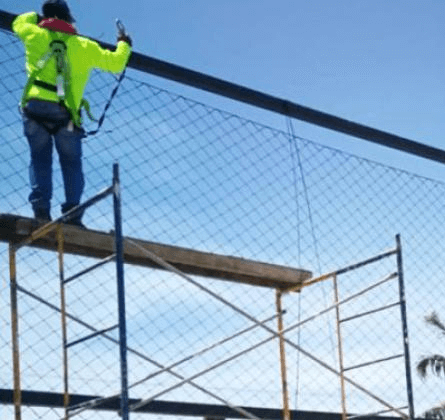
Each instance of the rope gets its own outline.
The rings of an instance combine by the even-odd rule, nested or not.
[[[98,133],[102,126],[106,116],[106,114],[111,105],[112,102],[117,93],[120,86],[122,82],[125,77],[128,62],[127,62],[123,71],[119,77],[116,85],[112,91],[109,99],[105,106],[102,114],[98,121],[98,125],[96,129],[85,133],[85,137],[92,136]],[[128,36],[125,27],[119,19],[117,19],[116,24],[118,32],[118,37],[124,36]],[[89,109],[89,104],[84,105],[89,117],[94,120]]]
[[[317,263],[317,267],[320,274],[322,273],[317,239],[315,231],[312,209],[310,202],[308,190],[297,140],[298,138],[295,134],[291,117],[287,116],[286,121],[290,144],[291,152],[292,166],[294,181],[294,190],[297,209],[298,235],[298,264],[301,265],[301,249],[300,232],[299,228],[300,224],[300,218],[297,183],[298,183],[297,169],[295,166],[295,154],[298,165],[298,172],[299,172],[303,188],[304,198],[306,202],[310,227],[312,239],[314,246],[315,255]],[[300,351],[297,357],[296,389],[295,394],[295,409],[298,410],[299,387]],[[327,325],[332,349],[335,350],[335,345],[333,341],[333,336],[331,324],[327,320]],[[300,320],[301,314],[301,292],[299,293],[298,308],[298,320]],[[322,286],[323,299],[326,307],[327,305],[327,298],[325,288]],[[298,329],[298,345],[300,345],[301,335],[301,329]],[[334,355],[334,362],[338,361]]]
[[[96,135],[100,130],[104,122],[107,112],[110,107],[113,100],[116,95],[121,84],[125,77],[126,67],[119,77],[116,85],[113,89],[109,98],[99,119],[95,120],[92,116],[88,106],[85,106],[85,109],[91,119],[98,122],[97,128],[94,130],[86,132],[84,138]]]

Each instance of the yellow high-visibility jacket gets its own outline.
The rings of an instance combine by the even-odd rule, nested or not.
[[[70,69],[70,90],[72,94],[72,106],[76,109],[69,109],[71,115],[77,115],[80,107],[84,92],[92,70],[97,69],[113,73],[119,73],[123,71],[131,53],[131,46],[123,41],[119,41],[115,51],[104,49],[95,41],[79,35],[52,31],[38,26],[38,16],[36,12],[30,12],[18,16],[12,23],[12,29],[17,34],[24,44],[26,57],[26,69],[28,77],[36,70],[38,61],[50,50],[50,44],[55,39],[63,41],[67,47],[67,59]],[[26,100],[33,99],[38,99],[53,102],[60,102],[57,93],[34,84],[29,91]],[[55,86],[57,73],[55,61],[53,58],[39,74],[36,79]]]

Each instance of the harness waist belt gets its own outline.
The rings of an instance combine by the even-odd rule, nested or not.
[[[90,105],[88,101],[84,99],[82,99],[80,108],[78,110],[78,114],[80,118],[81,116],[81,108],[83,107],[87,113],[88,117],[93,121],[97,121],[92,114],[90,109]],[[38,80],[34,80],[33,84],[40,87],[50,91],[53,92],[57,93],[57,86]],[[64,100],[60,101],[60,105],[64,107],[70,112]]]
[[[34,82],[34,86],[35,85],[50,91],[53,92],[57,93],[57,86],[44,82],[39,80],[35,80]]]

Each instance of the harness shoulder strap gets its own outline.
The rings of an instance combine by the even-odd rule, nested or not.
[[[66,52],[67,48],[64,41],[55,37],[55,35],[52,35],[53,40],[50,44],[50,49],[36,62],[36,67],[29,76],[23,91],[21,102],[21,106],[25,107],[29,92],[34,84],[36,84],[42,87],[46,88],[46,86],[50,87],[49,90],[54,90],[51,85],[36,79],[42,71],[46,67],[53,57],[55,58],[57,75],[56,78],[56,92],[60,100],[64,100],[67,85],[69,84],[69,67],[66,58]]]
[[[67,62],[66,54],[67,48],[66,44],[60,40],[55,40],[51,42],[50,47],[56,63],[56,73],[57,71],[56,79],[57,95],[61,101],[65,100],[67,89],[69,85],[69,66]]]
[[[61,39],[53,33],[51,33],[52,40],[50,44],[50,50],[41,57],[38,61],[35,69],[29,76],[26,84],[24,88],[21,103],[22,109],[26,104],[29,93],[33,84],[56,93],[60,103],[65,105],[69,112],[72,120],[75,125],[79,127],[83,124],[80,113],[77,109],[72,92],[70,82],[70,67],[67,58],[67,46],[64,40],[65,36]],[[36,79],[39,75],[53,58],[56,66],[56,83],[55,85]],[[81,106],[86,102],[83,100]],[[88,115],[91,115],[88,108]]]

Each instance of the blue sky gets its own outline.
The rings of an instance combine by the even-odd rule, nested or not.
[[[445,129],[445,78],[444,74],[445,52],[441,44],[445,36],[445,2],[436,0],[311,0],[228,0],[224,1],[208,0],[150,0],[103,1],[69,0],[80,33],[108,42],[115,41],[115,18],[121,18],[134,39],[135,51],[205,73],[310,107],[421,142],[442,148]],[[332,133],[324,131],[313,139],[390,165],[395,157],[386,149],[342,136],[337,141]],[[401,167],[441,179],[441,166],[397,154]],[[0,8],[15,13],[41,9],[41,0],[0,1]],[[296,131],[305,137],[307,128],[296,123]]]

